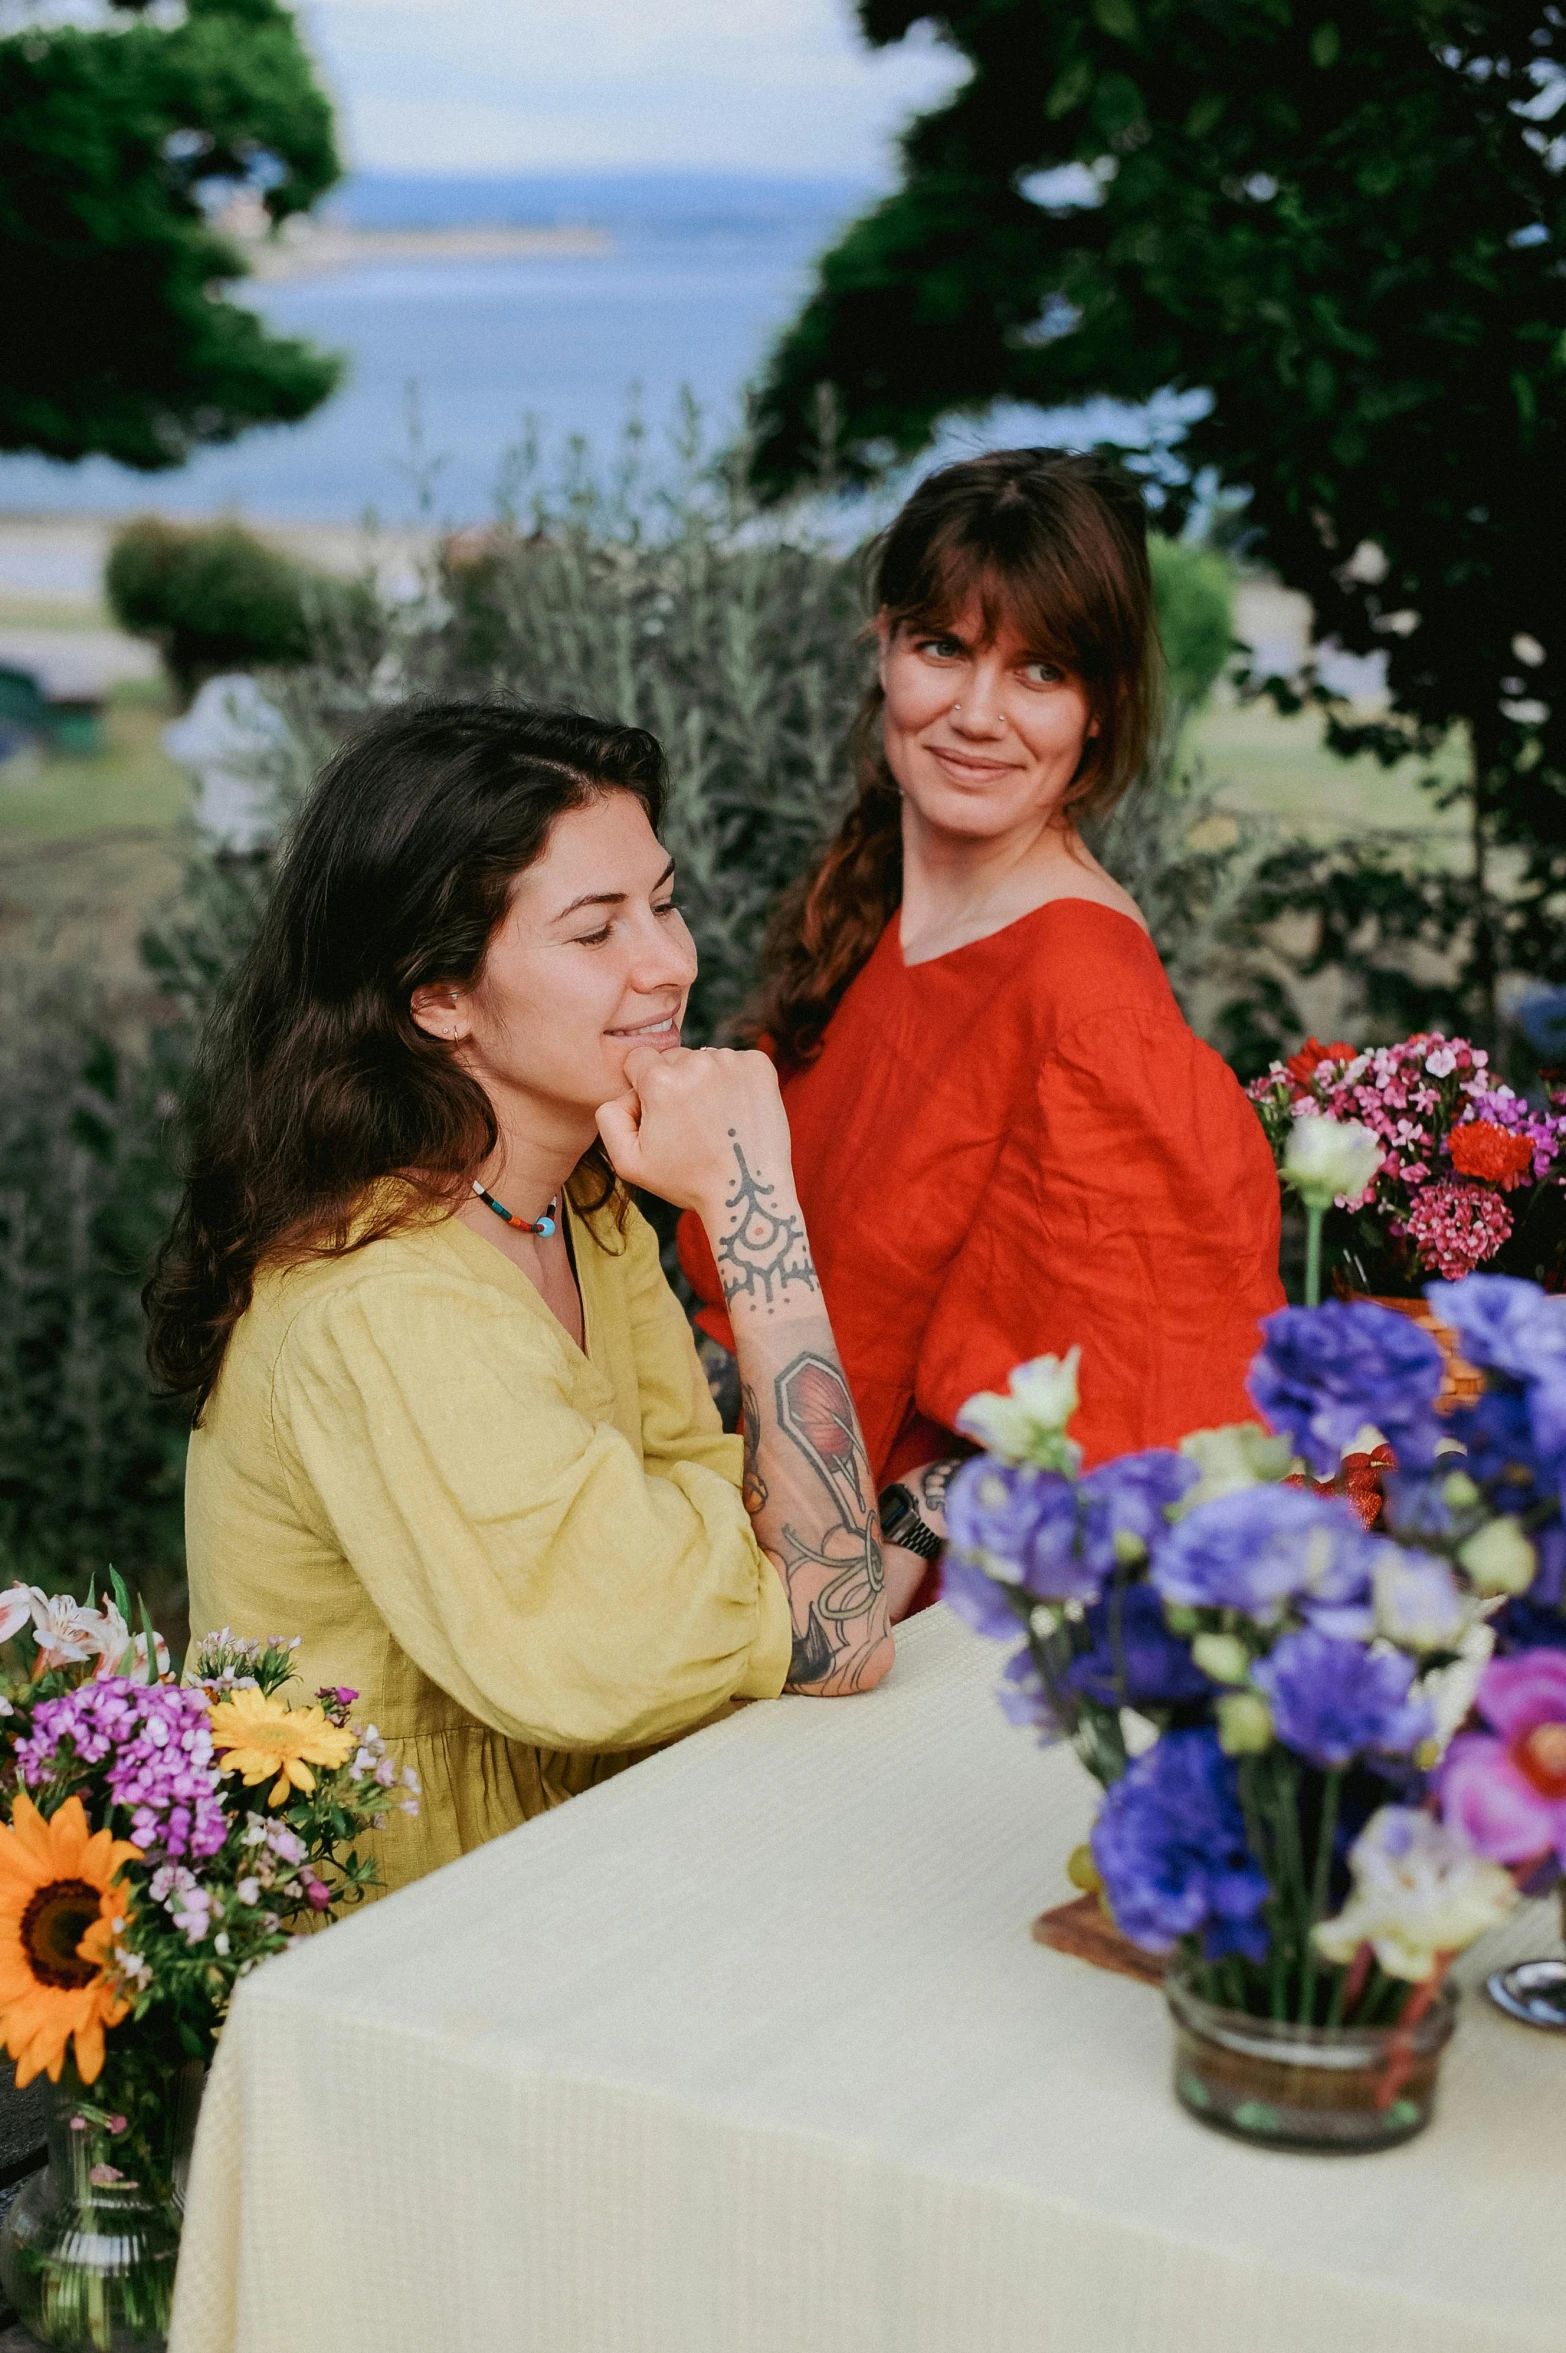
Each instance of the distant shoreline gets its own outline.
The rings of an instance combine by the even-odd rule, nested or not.
[[[373,265],[607,258],[617,250],[616,240],[606,231],[588,224],[531,227],[475,226],[444,228],[365,229],[313,222],[296,224],[281,238],[238,239],[255,278],[270,281],[300,279]]]

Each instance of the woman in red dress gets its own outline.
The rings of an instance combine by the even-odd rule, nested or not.
[[[964,1449],[956,1416],[974,1391],[1001,1387],[1018,1361],[1082,1346],[1076,1434],[1091,1462],[1252,1414],[1243,1384],[1261,1316],[1280,1305],[1277,1182],[1259,1122],[1225,1063],[1186,1026],[1136,903],[1091,856],[1078,827],[1110,809],[1140,774],[1155,725],[1159,658],[1139,491],[1095,458],[1021,449],[949,466],[924,481],[882,540],[876,572],[879,677],[862,716],[857,797],[838,834],[779,914],[754,1027],[783,1069],[798,1189],[881,1495],[894,1611],[933,1596],[945,1480]],[[680,1247],[709,1331],[722,1339],[721,1297],[699,1228],[686,1219]]]

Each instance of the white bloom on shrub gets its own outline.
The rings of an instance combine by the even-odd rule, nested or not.
[[[1510,1595],[1524,1592],[1532,1582],[1537,1568],[1534,1547],[1511,1516],[1494,1517],[1459,1547],[1457,1557],[1479,1592],[1488,1595]]]
[[[1291,1450],[1288,1440],[1267,1433],[1258,1423],[1249,1422],[1193,1432],[1180,1441],[1179,1453],[1197,1466],[1200,1481],[1182,1496],[1170,1516],[1177,1519],[1200,1504],[1264,1483],[1275,1483],[1284,1478],[1290,1468]]]
[[[1066,1426],[1079,1401],[1077,1379],[1081,1349],[1074,1346],[1063,1359],[1047,1355],[1018,1366],[1009,1376],[1008,1393],[979,1392],[957,1412],[957,1428],[1002,1460],[1019,1463],[1029,1461],[1042,1452],[1051,1460],[1059,1454]]]
[[[1354,1890],[1340,1915],[1314,1928],[1314,1942],[1327,1961],[1346,1966],[1367,1941],[1385,1973],[1413,1983],[1429,1979],[1440,1957],[1464,1948],[1505,1917],[1516,1901],[1516,1890],[1505,1868],[1482,1857],[1461,1833],[1413,1807],[1385,1806],[1372,1815],[1349,1854]]]
[[[1383,1144],[1368,1127],[1357,1121],[1342,1122],[1319,1114],[1308,1113],[1295,1119],[1286,1146],[1282,1166],[1284,1178],[1299,1192],[1308,1209],[1326,1209],[1337,1199],[1353,1199],[1365,1193],[1375,1178],[1383,1157]]]
[[[1399,1648],[1415,1652],[1457,1649],[1472,1622],[1474,1609],[1445,1562],[1435,1555],[1388,1545],[1378,1553],[1373,1580],[1376,1631]]]

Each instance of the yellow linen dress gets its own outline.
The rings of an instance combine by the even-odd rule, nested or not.
[[[186,1517],[192,1634],[299,1635],[297,1701],[326,1683],[356,1688],[355,1718],[376,1723],[398,1764],[416,1767],[423,1791],[418,1817],[394,1816],[370,1844],[387,1887],[403,1885],[587,1787],[740,1698],[777,1696],[791,1655],[789,1612],[780,1579],[757,1545],[740,1498],[741,1442],[721,1432],[682,1312],[664,1280],[652,1231],[633,1208],[623,1237],[606,1213],[571,1216],[587,1351],[578,1349],[522,1271],[458,1219],[439,1218],[346,1255],[260,1274],[189,1449]]]

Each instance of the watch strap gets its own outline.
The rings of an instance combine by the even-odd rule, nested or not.
[[[923,1518],[914,1495],[906,1485],[895,1482],[882,1491],[878,1499],[878,1508],[884,1539],[929,1560],[936,1558],[943,1549],[944,1540]]]

